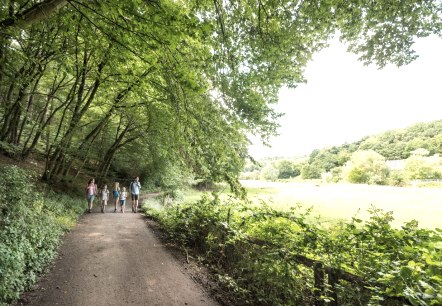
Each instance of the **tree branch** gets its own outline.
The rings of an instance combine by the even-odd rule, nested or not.
[[[36,4],[22,12],[16,12],[13,16],[6,19],[0,21],[0,27],[5,28],[14,26],[21,25],[27,26],[40,21],[56,13],[59,9],[67,4],[70,0],[46,0]]]

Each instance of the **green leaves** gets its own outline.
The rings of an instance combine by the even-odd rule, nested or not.
[[[1,37],[0,72],[0,95],[4,98],[0,106],[0,144],[5,151],[27,157],[34,149],[44,153],[48,161],[44,178],[57,180],[73,169],[81,171],[83,167],[104,177],[113,170],[122,174],[126,171],[126,161],[136,160],[139,154],[147,160],[140,169],[149,177],[148,169],[159,169],[159,165],[152,165],[158,157],[167,159],[162,165],[175,163],[201,178],[234,183],[247,155],[247,135],[251,133],[260,136],[265,141],[276,132],[279,115],[272,107],[282,86],[294,87],[304,81],[304,68],[315,52],[326,46],[328,39],[337,32],[366,63],[374,62],[383,67],[388,61],[402,66],[415,58],[412,48],[414,37],[441,33],[440,3],[436,1],[379,1],[375,3],[356,1],[256,1],[174,1],[164,0],[153,2],[136,0],[114,1],[49,1],[63,5],[62,9],[48,12],[41,21],[19,30],[14,23],[0,23],[6,34]],[[19,16],[28,10],[35,11],[48,1],[39,0],[0,6],[0,19],[5,20],[12,16]],[[328,170],[345,162],[338,156],[328,156],[326,163],[305,167],[303,176],[318,177],[323,169]]]
[[[365,64],[375,63],[381,67],[383,67],[390,62],[398,66],[405,65],[416,59],[417,55],[412,48],[413,42],[413,37],[426,37],[435,32],[440,35],[442,27],[440,17],[441,3],[437,1],[376,1],[376,3],[366,3],[359,5],[355,4],[338,6],[336,13],[339,24],[339,29],[342,34],[341,39],[350,43],[350,51],[361,54],[360,58]]]
[[[60,237],[64,231],[72,227],[79,214],[83,212],[84,202],[64,196],[57,196],[49,191],[44,195],[37,191],[34,184],[35,178],[32,174],[15,166],[1,166],[0,187],[1,203],[5,203],[0,212],[0,303],[10,303],[19,297],[20,293],[29,288],[35,281],[37,276],[55,256]]]
[[[191,248],[217,271],[242,301],[247,300],[256,305],[293,305],[305,303],[313,304],[315,290],[311,261],[320,261],[330,272],[331,268],[353,274],[352,280],[340,281],[320,294],[322,300],[333,300],[335,292],[340,303],[367,305],[371,303],[394,303],[404,298],[414,305],[436,305],[441,303],[442,275],[442,236],[439,229],[435,231],[419,228],[416,222],[407,222],[400,230],[391,226],[393,214],[373,207],[370,211],[371,218],[367,223],[355,217],[348,223],[343,222],[333,226],[309,222],[309,212],[298,208],[287,212],[275,211],[264,203],[253,207],[241,201],[220,202],[207,196],[195,203],[187,203],[162,209],[153,213],[175,240],[187,248]]]

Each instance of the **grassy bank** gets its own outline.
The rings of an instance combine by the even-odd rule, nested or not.
[[[32,172],[15,166],[0,166],[0,290],[0,305],[7,305],[19,297],[20,293],[30,288],[35,282],[38,276],[47,266],[55,256],[62,234],[74,226],[78,217],[84,210],[84,204],[82,200],[70,197],[64,194],[57,194],[45,185],[39,184]]]

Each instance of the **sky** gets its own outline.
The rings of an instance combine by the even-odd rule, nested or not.
[[[314,55],[312,60],[307,66],[305,72],[307,84],[302,84],[294,89],[280,89],[278,104],[274,107],[276,111],[286,113],[278,122],[281,126],[278,130],[279,136],[271,138],[271,148],[263,146],[257,138],[251,138],[253,143],[248,152],[256,159],[275,156],[290,157],[308,155],[313,150],[335,145],[337,146],[359,140],[363,137],[394,129],[405,128],[415,123],[432,121],[442,119],[442,39],[435,37],[417,39],[414,48],[420,57],[407,66],[397,67],[391,64],[379,70],[375,65],[365,66],[357,59],[357,55],[346,52],[346,47],[338,41],[331,42],[329,47]]]

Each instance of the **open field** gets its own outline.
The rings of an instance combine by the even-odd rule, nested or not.
[[[421,227],[432,228],[442,228],[442,188],[393,187],[389,186],[377,186],[350,184],[323,184],[288,182],[242,181],[243,186],[247,189],[250,196],[254,201],[264,200],[279,209],[286,209],[300,203],[304,207],[313,206],[313,214],[320,215],[322,220],[350,219],[353,215],[365,220],[369,218],[368,209],[373,205],[386,211],[392,211],[395,218],[394,224],[398,226],[413,219],[418,220]]]

